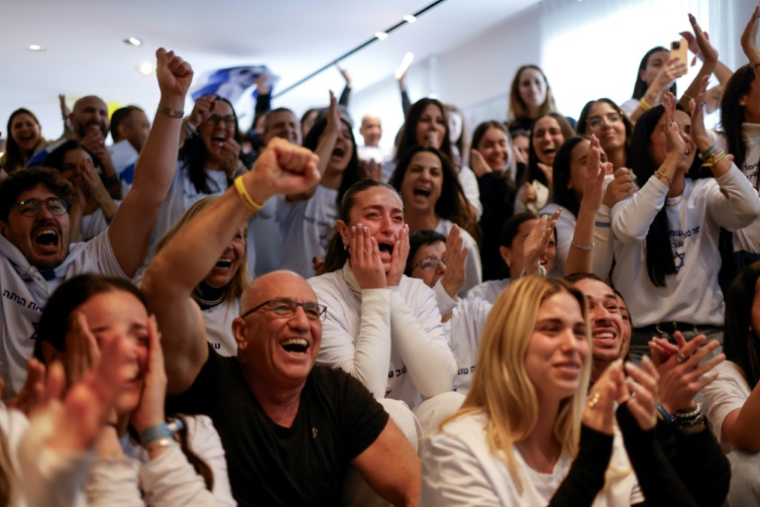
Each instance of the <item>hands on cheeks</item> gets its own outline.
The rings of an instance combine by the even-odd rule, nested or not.
[[[161,335],[158,331],[155,316],[151,316],[147,323],[149,343],[147,367],[144,377],[144,381],[140,405],[136,411],[132,414],[131,421],[136,430],[141,433],[151,427],[165,421],[164,407],[166,394],[167,378],[164,366],[164,358],[161,343]]]
[[[391,261],[390,269],[387,274],[387,283],[389,287],[394,286],[398,286],[406,268],[406,263],[410,249],[409,238],[409,227],[405,223],[399,233],[399,237],[394,246]]]
[[[349,241],[349,251],[351,267],[360,289],[387,288],[387,283],[385,269],[380,257],[379,248],[376,240],[369,232],[368,228],[362,225],[351,226],[348,231]]]

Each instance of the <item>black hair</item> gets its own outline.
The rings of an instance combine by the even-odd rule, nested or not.
[[[522,213],[515,214],[505,221],[500,230],[500,242],[499,246],[511,249],[513,241],[516,236],[521,225],[528,220],[538,220],[539,216],[531,212],[524,212]]]
[[[525,183],[536,180],[549,187],[548,181],[543,173],[538,167],[538,158],[534,146],[534,139],[536,130],[535,126],[542,117],[549,116],[555,119],[559,126],[563,136],[563,141],[575,135],[575,131],[565,117],[558,113],[550,112],[537,118],[530,133],[529,152],[529,157],[527,169],[524,173],[523,176],[518,184],[518,188]]]
[[[188,177],[198,193],[209,194],[223,189],[216,188],[212,189],[209,185],[210,182],[215,183],[210,178],[206,172],[206,164],[208,156],[207,150],[203,140],[200,135],[195,135],[186,139],[179,152],[179,161],[183,163],[186,167]],[[234,139],[239,139],[239,133],[237,116],[233,106],[226,98],[216,96],[216,100],[224,102],[228,104],[235,119]],[[233,182],[228,176],[228,186]]]
[[[6,171],[10,174],[25,165],[24,157],[19,146],[13,137],[12,132],[12,127],[14,119],[21,114],[25,114],[31,117],[38,126],[40,125],[39,121],[35,114],[25,108],[19,108],[12,112],[8,120],[6,132],[7,138],[4,145],[3,166]]]
[[[741,168],[746,159],[746,147],[742,132],[742,125],[745,121],[745,110],[739,103],[740,99],[751,91],[751,85],[756,77],[751,65],[747,64],[739,68],[731,77],[726,84],[722,94],[721,103],[721,127],[726,137],[727,143],[727,152],[734,156],[734,163]]]
[[[67,140],[48,154],[43,163],[44,166],[52,168],[62,172],[64,171],[64,161],[65,155],[69,152],[77,149],[81,149],[87,153],[92,158],[93,164],[96,168],[102,168],[102,163],[99,158],[75,140]]]
[[[650,85],[643,81],[640,75],[642,71],[646,69],[650,56],[657,52],[664,51],[669,53],[668,49],[661,46],[657,46],[649,50],[643,57],[641,61],[637,72],[635,84],[632,96],[632,98],[639,100],[645,95]],[[672,92],[674,96],[678,96],[675,82],[670,88],[670,92]]]
[[[357,182],[348,189],[343,196],[339,204],[339,219],[350,225],[350,213],[356,203],[358,195],[367,190],[378,187],[387,188],[397,195],[403,205],[403,200],[394,187],[386,183],[370,179],[365,179]],[[341,269],[349,258],[349,253],[346,246],[343,242],[340,234],[336,233],[331,240],[328,247],[325,258],[324,265],[321,270],[320,274],[333,272]]]
[[[18,171],[10,175],[4,182],[0,183],[0,220],[7,223],[10,212],[20,195],[25,192],[33,189],[39,185],[43,185],[58,197],[66,202],[67,206],[71,207],[73,195],[73,187],[70,182],[64,179],[56,169],[45,167],[32,167],[22,171]]]
[[[672,251],[666,207],[664,205],[661,210],[657,213],[647,233],[645,245],[647,272],[652,283],[657,287],[666,287],[666,276],[677,273]],[[646,182],[658,169],[658,165],[652,157],[650,147],[651,137],[660,119],[665,113],[665,106],[659,105],[648,110],[641,115],[636,123],[632,136],[627,165],[632,169],[639,182]]]
[[[576,125],[577,132],[581,135],[590,135],[587,131],[587,121],[592,108],[596,103],[601,102],[606,103],[616,111],[620,116],[625,128],[625,141],[626,153],[630,145],[633,128],[633,124],[628,117],[615,102],[608,98],[600,98],[598,99],[587,102],[582,111]]]
[[[346,120],[341,117],[341,121],[347,126],[351,137],[352,153],[351,157],[342,177],[340,186],[338,190],[337,202],[340,202],[348,189],[363,177],[363,170],[358,158],[358,150],[354,135],[350,125]],[[320,138],[327,126],[327,120],[325,119],[315,123],[304,141],[303,146],[314,152],[316,151]]]
[[[449,129],[448,118],[445,107],[441,102],[436,99],[430,98],[423,98],[414,103],[411,107],[408,112],[400,134],[395,161],[399,164],[401,156],[411,147],[418,145],[416,129],[420,119],[425,109],[431,104],[437,106],[440,110],[443,117],[445,128],[445,132],[442,141],[440,151],[447,156],[450,161],[454,160],[453,153],[449,136]]]
[[[133,105],[129,105],[118,109],[112,114],[110,121],[110,130],[111,136],[114,142],[118,142],[117,135],[118,137],[118,127],[122,124],[128,124],[131,120],[131,113],[135,111],[145,112],[140,108]]]
[[[611,287],[608,282],[604,280],[596,274],[587,272],[580,272],[574,273],[564,276],[563,279],[572,284],[575,285],[577,282],[588,279],[604,283],[606,285]]]
[[[430,230],[423,231],[418,231],[409,235],[410,248],[406,262],[405,275],[411,277],[411,273],[414,267],[413,260],[417,252],[421,247],[434,244],[438,242],[446,243],[446,236],[436,231]]]
[[[95,295],[116,291],[126,292],[138,299],[148,313],[150,314],[146,298],[139,289],[125,279],[88,274],[75,276],[62,284],[55,290],[48,300],[41,316],[37,330],[34,352],[34,356],[45,365],[45,359],[42,349],[43,343],[47,343],[59,352],[64,352],[66,344],[66,337],[75,317],[75,310]],[[180,415],[179,417],[183,422],[184,430],[179,431],[179,439],[181,448],[186,457],[197,473],[203,477],[208,490],[212,490],[214,480],[212,471],[208,464],[204,461],[189,448],[187,434],[187,423]],[[134,428],[129,428],[132,436],[136,435]]]
[[[578,216],[580,206],[580,202],[577,197],[575,189],[567,188],[571,178],[571,167],[572,153],[576,146],[582,142],[588,139],[580,136],[574,136],[567,139],[560,147],[556,154],[553,165],[553,202],[572,213],[574,217]]]
[[[725,308],[723,350],[727,360],[734,362],[741,369],[750,389],[754,389],[760,379],[760,329],[753,329],[752,320],[756,284],[760,276],[760,262],[755,262],[744,269],[733,281],[725,297]]]
[[[294,119],[298,119],[295,114],[292,110],[284,107],[280,107],[269,111],[262,113],[265,117],[264,126],[264,133],[268,132],[271,115],[278,113],[288,113],[293,115]],[[261,114],[257,114],[252,127],[253,129],[256,121]]]
[[[479,227],[475,216],[467,200],[457,174],[449,158],[436,148],[423,146],[418,144],[411,147],[401,154],[399,162],[390,179],[390,183],[400,194],[404,178],[414,156],[419,153],[424,152],[433,154],[441,161],[442,173],[442,184],[440,196],[434,207],[435,214],[439,217],[449,220],[464,229],[477,240],[480,235]]]

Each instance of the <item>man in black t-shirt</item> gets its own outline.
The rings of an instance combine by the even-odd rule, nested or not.
[[[375,492],[395,505],[417,505],[420,486],[420,462],[410,443],[362,384],[342,371],[313,366],[321,343],[322,321],[326,311],[307,282],[295,273],[282,271],[260,277],[245,290],[240,301],[240,316],[233,321],[232,331],[239,348],[237,358],[219,357],[207,343],[203,316],[198,305],[190,297],[193,289],[213,271],[215,277],[245,262],[230,245],[253,213],[248,199],[260,204],[272,195],[300,193],[319,181],[313,153],[277,139],[262,153],[252,171],[241,177],[242,188],[234,187],[188,222],[151,262],[141,285],[162,330],[171,409],[183,412],[207,414],[212,419],[225,449],[232,492],[240,505],[337,505],[348,466],[356,468]]]

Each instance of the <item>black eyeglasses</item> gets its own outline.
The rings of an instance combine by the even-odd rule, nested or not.
[[[18,202],[13,206],[19,208],[19,212],[24,216],[30,217],[34,217],[38,215],[43,205],[43,204],[50,213],[55,216],[63,216],[68,210],[68,204],[63,199],[57,198],[52,198],[42,201],[35,199],[30,199]]]
[[[267,301],[259,305],[242,315],[242,319],[262,308],[265,308],[279,317],[286,318],[291,318],[295,316],[298,307],[303,308],[304,312],[309,320],[314,321],[325,321],[326,315],[327,307],[318,303],[308,302],[303,303],[284,298],[280,298]]]
[[[232,129],[236,126],[236,117],[231,115],[227,116],[222,116],[215,114],[213,114],[206,120],[210,125],[215,126],[220,122],[218,121],[223,121],[226,127]]]
[[[439,259],[435,257],[429,257],[422,260],[415,264],[411,269],[418,267],[425,271],[431,271],[437,269],[439,265],[443,263],[445,265],[445,259]]]

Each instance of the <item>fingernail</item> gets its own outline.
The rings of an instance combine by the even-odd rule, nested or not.
[[[652,362],[649,356],[645,355],[643,355],[642,358],[642,362],[647,362],[645,363],[651,364]]]

